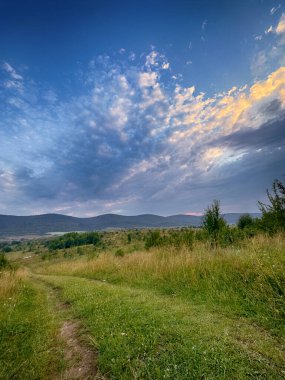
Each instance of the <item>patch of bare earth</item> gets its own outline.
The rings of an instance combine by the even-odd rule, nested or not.
[[[81,328],[79,321],[71,320],[64,322],[60,329],[60,336],[63,341],[65,346],[64,355],[67,367],[62,377],[64,379],[73,379],[71,380],[80,379],[85,380],[98,379],[96,364],[96,356],[94,352],[85,344],[80,336],[80,332]]]

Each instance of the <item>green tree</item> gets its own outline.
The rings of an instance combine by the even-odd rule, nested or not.
[[[251,227],[254,225],[255,221],[253,217],[249,214],[247,213],[242,215],[241,215],[237,223],[237,227],[242,230],[246,228]]]
[[[222,216],[220,212],[220,201],[218,200],[214,200],[211,206],[208,207],[205,212],[203,219],[203,227],[209,237],[210,237],[211,243],[216,245],[217,246],[219,240],[219,236],[222,230],[226,227],[226,223]]]
[[[262,225],[267,231],[274,232],[279,231],[285,229],[285,185],[280,180],[276,179],[272,184],[271,193],[267,188],[267,196],[270,204],[266,204],[262,202],[258,201],[259,208],[262,213]]]

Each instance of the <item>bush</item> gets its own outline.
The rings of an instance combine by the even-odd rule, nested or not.
[[[226,227],[226,223],[222,216],[221,217],[220,208],[220,203],[218,200],[214,200],[212,205],[207,208],[204,215],[203,220],[203,227],[209,237],[212,244],[217,245],[219,241],[219,235],[224,228]]]
[[[81,256],[82,255],[84,255],[84,251],[83,251],[82,247],[77,247],[77,254]]]
[[[229,246],[230,245],[237,244],[241,241],[247,236],[245,232],[245,230],[242,230],[236,227],[225,226],[225,227],[220,230],[218,238],[218,243],[223,247]]]
[[[184,230],[171,232],[169,236],[170,237],[166,237],[165,242],[166,244],[174,246],[177,248],[181,248],[183,246],[190,248],[194,247],[193,246],[194,239],[194,235],[193,231],[189,229],[190,230]]]
[[[8,253],[12,251],[12,248],[8,245],[7,245],[3,247],[2,250],[3,252]]]
[[[124,251],[122,249],[118,249],[117,251],[116,249],[115,256],[118,257],[123,257],[124,255]]]
[[[237,223],[237,227],[242,230],[246,228],[248,228],[254,226],[255,222],[254,218],[249,214],[248,213],[246,214],[241,215]]]
[[[159,230],[153,230],[155,231],[151,231],[146,235],[145,242],[145,247],[146,249],[150,249],[151,247],[155,247],[163,245],[162,244],[162,239]]]
[[[96,232],[89,232],[83,233],[71,232],[52,240],[53,241],[47,241],[46,244],[50,251],[61,249],[70,248],[75,246],[79,246],[92,244],[96,246],[101,244],[102,240],[100,235]]]
[[[276,179],[272,185],[272,190],[271,194],[267,189],[267,196],[270,203],[267,205],[261,202],[258,202],[261,213],[262,211],[261,227],[265,230],[272,233],[280,231],[285,230],[285,185],[280,180]]]
[[[4,253],[0,253],[0,269],[2,269],[8,267],[8,263],[9,264],[7,259]]]

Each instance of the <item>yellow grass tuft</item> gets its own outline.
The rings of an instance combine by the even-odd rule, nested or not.
[[[22,279],[26,276],[26,272],[25,269],[19,269],[16,271],[2,271],[0,274],[0,300],[3,300],[12,297],[17,291],[19,284],[20,284]]]

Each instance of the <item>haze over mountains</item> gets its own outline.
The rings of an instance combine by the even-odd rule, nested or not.
[[[42,214],[44,215],[26,216],[0,215],[0,237],[28,235],[42,235],[54,232],[86,231],[112,229],[143,228],[154,228],[192,226],[197,227],[201,225],[202,221],[202,216],[184,215],[174,215],[165,217],[151,214],[146,214],[134,216],[128,216],[113,214],[106,214],[88,218],[80,218],[58,214]],[[230,224],[235,224],[242,213],[228,213],[223,215],[226,221]],[[252,213],[253,218],[261,215],[256,213]]]

